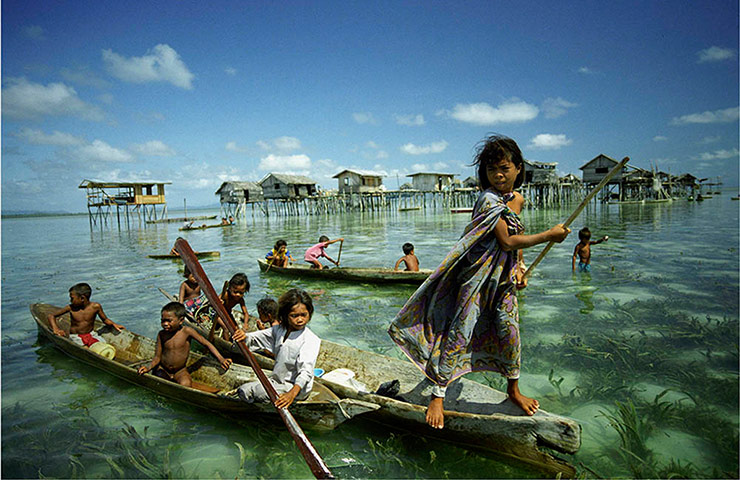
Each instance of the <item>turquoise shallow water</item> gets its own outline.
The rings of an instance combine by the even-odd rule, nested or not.
[[[414,288],[289,279],[260,273],[255,258],[264,255],[277,238],[285,238],[296,258],[322,234],[346,237],[341,256],[343,266],[393,266],[405,241],[413,242],[423,267],[434,268],[463,231],[469,216],[415,211],[399,213],[285,218],[247,218],[230,228],[179,233],[178,224],[148,225],[144,228],[89,228],[87,216],[3,218],[2,222],[2,474],[4,478],[59,477],[118,478],[171,476],[177,478],[307,478],[311,474],[279,423],[265,418],[230,418],[171,401],[72,360],[39,339],[27,306],[35,301],[63,305],[70,285],[84,280],[93,286],[93,300],[101,303],[109,317],[136,332],[153,337],[159,329],[159,310],[165,302],[157,287],[176,292],[182,277],[177,263],[146,258],[151,253],[166,253],[181,233],[196,250],[221,250],[221,258],[202,262],[207,273],[216,286],[239,270],[248,274],[252,287],[246,301],[250,312],[256,312],[255,304],[265,293],[276,297],[288,287],[302,287],[313,294],[316,312],[310,326],[320,337],[401,358],[386,334],[388,324]],[[570,257],[578,238],[575,234],[551,251],[520,296],[523,347],[523,393],[536,396],[546,410],[576,418],[583,426],[583,446],[577,455],[563,457],[577,466],[582,476],[707,477],[738,475],[738,206],[727,193],[700,203],[590,206],[573,225],[575,231],[587,224],[597,237],[608,233],[610,242],[593,247],[591,275],[571,274]],[[331,432],[308,432],[311,440],[330,466],[343,464],[342,458],[353,458],[365,467],[339,471],[340,475],[381,478],[536,478],[538,474],[490,455],[468,451],[356,419]],[[541,230],[569,216],[565,209],[523,212],[523,220],[529,232]],[[499,376],[474,374],[472,378],[498,387],[505,385]],[[524,255],[531,263],[541,247],[534,247]],[[336,258],[335,244],[328,253]]]

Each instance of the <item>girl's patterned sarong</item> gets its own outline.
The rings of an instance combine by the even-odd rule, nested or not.
[[[471,222],[466,228],[461,238],[437,268],[410,298],[399,312],[389,328],[390,336],[431,381],[443,387],[456,378],[472,371],[496,371],[508,378],[519,378],[521,351],[515,271],[517,251],[505,252],[499,245],[493,229],[500,218],[506,221],[510,234],[523,232],[523,227],[519,218],[506,204],[512,197],[510,193],[503,197],[491,189],[481,193],[474,208]]]

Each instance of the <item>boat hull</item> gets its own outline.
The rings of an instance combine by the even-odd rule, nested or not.
[[[573,454],[581,447],[581,426],[574,420],[540,410],[533,416],[529,416],[509,401],[506,394],[463,377],[448,388],[448,397],[445,401],[445,425],[443,430],[432,429],[426,423],[426,409],[432,385],[416,367],[409,362],[339,344],[326,340],[322,340],[316,367],[328,372],[342,368],[355,372],[354,381],[360,383],[334,382],[320,377],[314,382],[327,386],[341,398],[350,398],[376,404],[380,407],[362,417],[396,428],[475,449],[493,452],[530,465],[548,474],[572,477],[576,472],[572,465],[540,449],[546,447],[564,453]],[[395,398],[374,394],[380,385],[391,380],[399,380],[401,389]],[[236,361],[243,361],[239,352],[230,342],[216,337],[213,343],[223,353],[230,356]],[[272,368],[273,359],[256,353],[257,361],[265,368]],[[201,326],[189,324],[205,333]]]
[[[294,265],[287,267],[271,266],[265,259],[257,259],[262,272],[310,278],[318,278],[368,283],[405,284],[420,285],[431,274],[432,270],[422,270],[414,272],[406,271],[398,271],[388,268],[330,268],[318,269],[305,265]]]
[[[196,256],[200,259],[211,258],[216,258],[220,257],[220,251],[204,251],[202,252],[196,252]],[[157,259],[181,260],[180,256],[175,254],[153,254],[147,256],[150,258]]]
[[[188,370],[194,382],[218,390],[213,394],[194,388],[189,388],[150,374],[138,375],[138,367],[149,363],[154,355],[155,341],[126,330],[118,332],[96,320],[95,330],[116,349],[115,359],[111,360],[52,332],[46,316],[59,308],[48,304],[31,304],[30,309],[40,333],[66,354],[87,364],[171,399],[226,414],[241,413],[260,413],[275,415],[276,409],[269,403],[245,403],[238,398],[235,389],[244,383],[258,380],[252,369],[235,363],[225,372],[214,359],[191,351],[188,361]],[[306,401],[296,402],[290,409],[295,418],[305,427],[320,429],[333,429],[353,416],[378,408],[374,404],[350,399],[341,399],[325,386],[317,384]],[[68,331],[70,318],[66,315],[58,320],[60,327]]]

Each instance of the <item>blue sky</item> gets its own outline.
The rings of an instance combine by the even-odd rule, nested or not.
[[[118,181],[170,180],[166,196],[170,207],[216,204],[215,190],[226,180],[259,180],[270,171],[308,175],[325,189],[337,188],[333,175],[345,168],[384,171],[386,187],[393,189],[417,171],[449,172],[468,177],[475,144],[491,131],[514,137],[529,160],[558,163],[559,173],[580,173],[579,167],[600,153],[619,159],[629,155],[636,166],[705,177],[722,176],[726,185],[738,184],[738,3],[734,0],[693,1],[367,2],[239,2],[167,1],[147,2],[2,0],[2,211],[85,211],[84,191],[77,188],[83,179]]]

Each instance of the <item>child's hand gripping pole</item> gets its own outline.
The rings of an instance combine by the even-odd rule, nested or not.
[[[196,279],[216,313],[224,322],[232,336],[236,330],[236,326],[223,305],[220,298],[212,286],[189,244],[185,239],[179,237],[175,243],[175,247],[179,253],[183,261]],[[287,408],[276,408],[315,477],[320,479],[327,478],[335,478]],[[273,405],[279,396],[257,362],[254,356],[242,340],[238,345],[242,353],[255,372],[261,384],[266,391]]]
[[[563,224],[564,229],[569,227],[569,226],[593,198],[610,180],[616,174],[626,165],[629,160],[629,157],[624,157],[616,166],[612,168],[600,182],[584,199],[581,203],[568,218]],[[545,248],[540,253],[533,263],[529,267],[524,274],[523,278],[527,278],[531,273],[533,269],[537,266],[547,253],[551,249],[555,242],[549,242]]]
[[[344,240],[343,239],[340,241],[340,245],[336,263],[337,268],[338,267],[340,262],[342,250]]]

